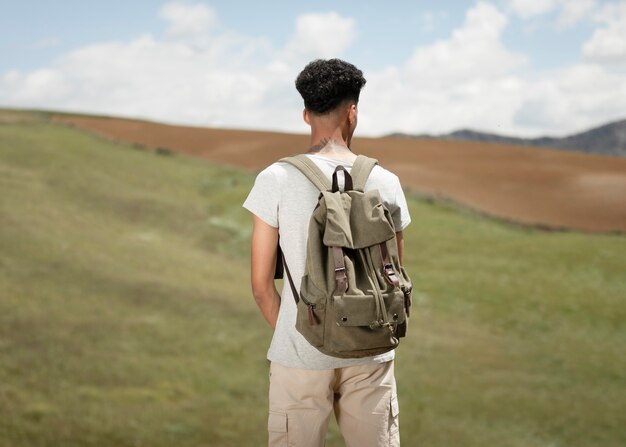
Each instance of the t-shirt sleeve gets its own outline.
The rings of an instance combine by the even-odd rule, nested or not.
[[[258,217],[269,225],[275,228],[279,227],[278,211],[279,207],[280,190],[277,179],[269,167],[259,173],[251,190],[248,196],[244,202],[243,207]]]
[[[411,222],[411,219],[405,195],[401,186],[399,179],[397,179],[396,191],[394,200],[396,205],[395,209],[393,209],[391,216],[394,223],[394,226],[397,232],[404,230]]]

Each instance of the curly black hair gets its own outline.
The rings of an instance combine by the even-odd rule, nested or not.
[[[303,98],[305,107],[312,112],[322,115],[334,110],[341,104],[348,100],[358,102],[360,92],[366,82],[362,72],[352,64],[339,59],[331,59],[327,60],[319,59],[311,62],[304,68],[295,81],[296,88]]]

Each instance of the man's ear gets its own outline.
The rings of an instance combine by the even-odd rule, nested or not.
[[[311,125],[310,120],[309,114],[307,109],[305,108],[303,111],[303,120],[304,120],[306,124]]]
[[[351,103],[348,110],[348,120],[350,125],[354,125],[357,121],[358,117],[358,109],[356,104],[355,103]]]

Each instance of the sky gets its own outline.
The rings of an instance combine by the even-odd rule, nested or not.
[[[304,133],[309,129],[302,119],[302,101],[294,87],[295,77],[311,59],[341,57],[363,70],[367,83],[360,96],[358,135],[380,136],[395,132],[439,134],[465,128],[521,137],[564,136],[626,117],[626,0],[564,0],[418,1],[346,0],[306,2],[286,1],[120,1],[34,0],[0,1],[0,107],[33,108],[103,114],[198,126],[268,130]]]

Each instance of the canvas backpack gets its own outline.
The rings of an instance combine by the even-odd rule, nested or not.
[[[382,201],[378,190],[363,191],[366,181],[377,160],[359,155],[354,163],[350,175],[342,165],[337,167],[330,181],[311,159],[304,155],[280,159],[299,169],[321,192],[309,223],[305,269],[299,293],[295,288],[287,263],[279,246],[280,255],[297,307],[296,328],[313,346],[327,355],[343,358],[356,358],[381,354],[397,347],[400,338],[405,336],[411,302],[412,282],[399,260],[394,224],[389,211]],[[338,175],[341,170],[344,176],[344,188],[340,191]],[[281,269],[279,264],[276,271],[279,277]]]

